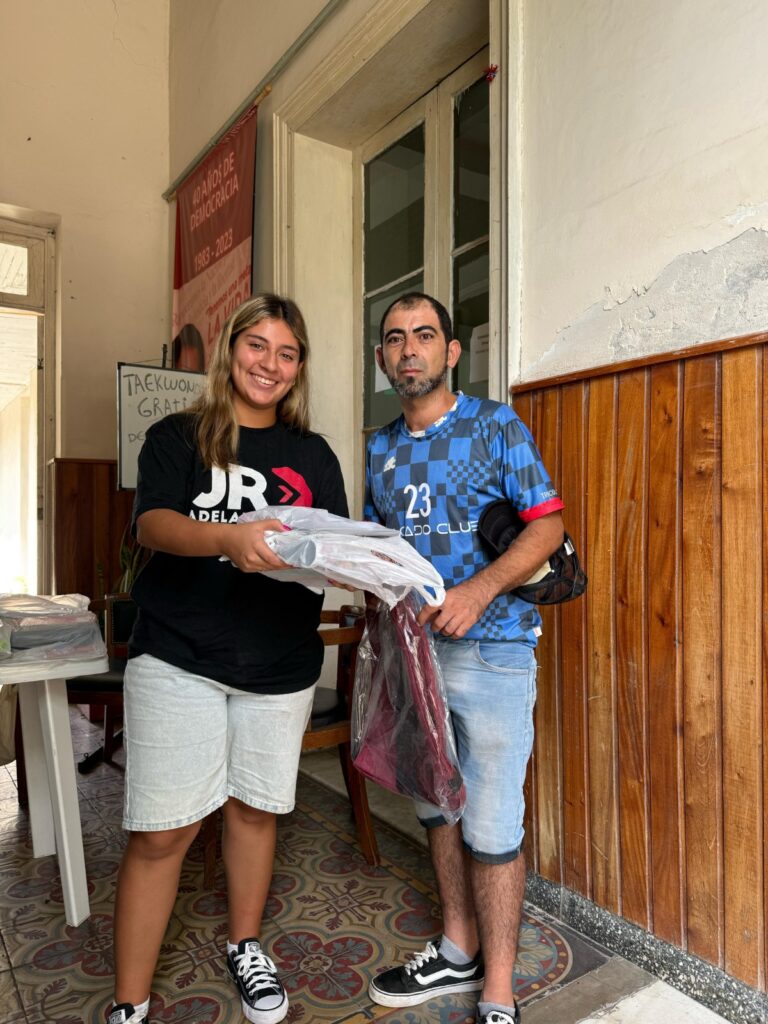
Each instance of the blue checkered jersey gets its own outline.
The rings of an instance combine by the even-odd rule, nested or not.
[[[447,587],[458,585],[490,563],[476,532],[478,520],[485,506],[501,497],[509,499],[526,523],[563,507],[529,431],[509,405],[459,394],[452,409],[423,432],[410,433],[402,416],[372,435],[368,444],[364,517],[396,529],[441,573]],[[499,595],[465,637],[477,640],[512,640],[535,646],[540,630],[540,617],[535,607],[510,593]]]

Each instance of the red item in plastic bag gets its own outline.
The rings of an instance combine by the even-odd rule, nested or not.
[[[429,803],[439,808],[448,823],[453,824],[459,819],[464,808],[466,793],[459,770],[454,736],[447,710],[442,676],[429,633],[417,624],[418,604],[410,594],[390,610],[384,606],[366,611],[366,629],[358,650],[352,718],[352,755],[355,766],[364,775],[388,789]]]

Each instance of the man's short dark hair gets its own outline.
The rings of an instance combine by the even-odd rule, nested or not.
[[[431,296],[421,292],[409,292],[397,298],[387,307],[380,321],[380,344],[384,342],[384,324],[391,311],[396,308],[410,309],[425,302],[431,306],[436,314],[447,345],[453,338],[453,328],[451,318],[445,306],[436,299]]]

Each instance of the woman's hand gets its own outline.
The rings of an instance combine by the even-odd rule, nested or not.
[[[289,568],[289,566],[270,549],[264,538],[266,532],[281,532],[285,529],[278,519],[234,524],[222,530],[222,554],[229,558],[243,572],[255,572]]]

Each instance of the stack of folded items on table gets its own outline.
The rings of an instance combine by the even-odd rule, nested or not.
[[[1,594],[0,599],[0,658],[9,659],[13,662],[58,659],[85,660],[106,657],[106,652],[97,617],[88,610],[89,598],[76,594],[49,597],[21,594]]]

